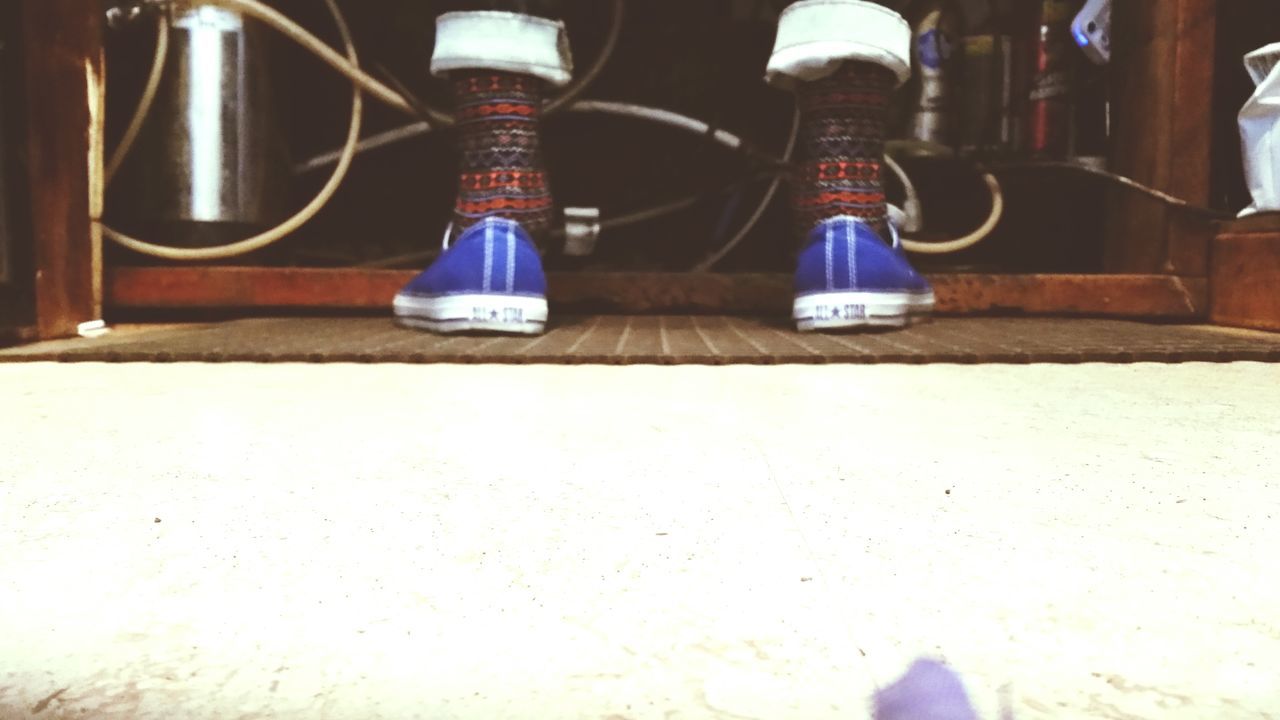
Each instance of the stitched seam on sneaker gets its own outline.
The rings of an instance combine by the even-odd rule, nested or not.
[[[492,288],[493,257],[494,249],[494,242],[493,231],[494,223],[490,222],[485,223],[484,266],[483,290],[488,293]]]
[[[855,236],[856,224],[850,223],[846,228],[846,240],[848,256],[848,266],[850,286],[851,289],[857,289],[858,285],[856,261]]]
[[[509,226],[507,229],[507,249],[506,290],[509,294],[514,292],[515,278],[516,246],[518,238],[514,228]]]
[[[829,291],[834,290],[834,235],[833,231],[834,223],[829,223],[825,230],[826,237],[824,242],[825,248],[825,267],[827,288]]]

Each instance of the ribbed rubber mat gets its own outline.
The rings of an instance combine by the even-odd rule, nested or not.
[[[1179,362],[1280,361],[1280,337],[1199,326],[1176,326],[1112,320],[959,318],[938,320],[902,331],[830,335],[799,334],[783,321],[711,316],[600,316],[558,319],[546,335],[535,338],[443,337],[397,328],[390,320],[373,318],[311,319],[256,319],[46,344],[0,351],[0,362],[38,361],[85,362],[287,362],[575,364],[984,363]]]

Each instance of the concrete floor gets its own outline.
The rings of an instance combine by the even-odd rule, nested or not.
[[[939,657],[959,670],[984,718],[1280,718],[1280,365],[713,368],[9,365],[0,376],[0,718],[867,718],[869,697],[920,656]]]

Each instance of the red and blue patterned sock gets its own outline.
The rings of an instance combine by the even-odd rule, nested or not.
[[[461,165],[459,193],[454,216],[455,235],[487,217],[496,216],[518,221],[536,240],[543,241],[554,220],[554,206],[541,152],[539,130],[543,88],[543,81],[530,76],[496,71],[474,71],[453,74]]]
[[[884,239],[888,239],[888,215],[881,175],[890,97],[897,80],[891,71],[877,64],[862,62],[845,62],[837,72],[827,78],[798,84],[797,93],[802,116],[801,130],[803,159],[793,183],[793,210],[800,237],[805,237],[820,222],[841,214],[865,219]]]

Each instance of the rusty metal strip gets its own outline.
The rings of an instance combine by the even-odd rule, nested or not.
[[[134,310],[273,310],[300,309],[386,311],[398,289],[412,277],[412,272],[279,268],[195,267],[191,268],[114,268],[108,273],[107,304],[115,312]],[[1200,319],[1208,316],[1208,281],[1160,275],[1000,275],[956,274],[932,276],[942,314],[983,314],[1142,317],[1169,319]],[[586,273],[582,274],[551,274],[551,305],[558,313],[574,313],[767,314],[785,317],[791,309],[791,277],[780,274],[711,275],[707,274]]]

